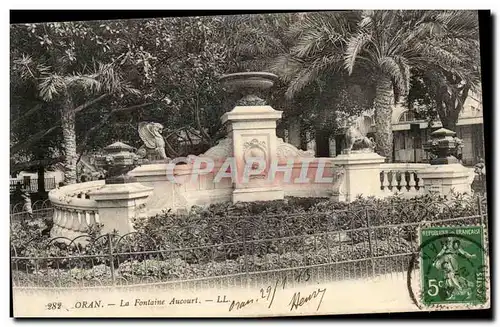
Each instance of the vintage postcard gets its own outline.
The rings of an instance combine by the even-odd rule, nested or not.
[[[14,317],[261,317],[443,311],[489,309],[491,276],[481,69],[481,55],[489,46],[480,40],[490,13],[467,10],[345,10],[337,11],[153,17],[146,18],[59,20],[35,23],[11,22],[10,30],[10,270]]]

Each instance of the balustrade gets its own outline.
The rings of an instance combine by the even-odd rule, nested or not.
[[[98,209],[96,201],[90,199],[88,193],[103,186],[105,181],[94,181],[92,182],[82,183],[68,186],[54,190],[49,193],[49,198],[54,208],[53,219],[53,226],[51,232],[51,237],[59,237],[63,236],[72,239],[82,235],[87,234],[89,227],[100,222],[99,217]]]
[[[415,196],[419,194],[423,194],[423,180],[418,177],[418,172],[428,167],[430,164],[409,164],[405,163],[401,164],[395,163],[397,164],[382,164],[380,171],[381,191],[384,196],[389,196],[395,194],[401,194],[409,196]]]
[[[53,223],[54,224],[51,233],[51,237],[58,237],[63,236],[71,239],[87,233],[89,227],[99,222],[99,215],[96,208],[83,208],[79,209],[64,207],[54,206]]]

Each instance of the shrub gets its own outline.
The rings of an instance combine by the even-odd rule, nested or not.
[[[190,263],[200,263],[210,260],[236,259],[244,253],[261,255],[278,252],[284,249],[291,250],[303,247],[311,247],[311,239],[307,235],[329,232],[346,231],[345,235],[353,243],[366,242],[369,238],[367,227],[380,226],[372,231],[371,238],[381,240],[390,239],[396,242],[412,242],[416,240],[417,226],[392,226],[402,224],[420,222],[432,222],[440,219],[475,215],[477,208],[476,199],[460,195],[456,195],[449,199],[433,196],[426,196],[410,199],[395,196],[384,199],[360,198],[350,204],[334,202],[327,199],[309,199],[293,198],[280,201],[241,203],[233,204],[226,203],[211,205],[204,209],[199,207],[194,208],[188,215],[177,215],[170,212],[137,222],[135,227],[143,237],[141,244],[146,244],[146,238],[152,240],[156,248],[171,249],[170,256],[182,258]],[[191,248],[188,252],[179,249]]]

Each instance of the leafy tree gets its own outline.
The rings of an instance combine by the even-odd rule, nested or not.
[[[34,83],[37,98],[58,108],[59,119],[62,130],[62,139],[64,158],[65,177],[64,182],[67,184],[76,182],[76,163],[77,159],[76,148],[75,115],[79,112],[111,95],[121,96],[125,93],[140,94],[123,77],[117,69],[117,58],[108,62],[105,54],[111,47],[111,39],[106,40],[100,35],[95,32],[98,23],[94,22],[86,23],[50,23],[39,26],[33,24],[23,25],[12,25],[11,30],[11,69],[15,79],[20,83]]]
[[[49,137],[62,126],[67,183],[75,181],[76,152],[96,151],[113,141],[120,140],[139,146],[141,142],[137,134],[137,123],[142,120],[153,120],[165,124],[166,139],[176,141],[176,133],[182,130],[189,130],[210,144],[213,136],[220,130],[221,90],[216,81],[226,67],[225,47],[219,34],[222,30],[220,17],[191,17],[187,18],[175,18],[97,22],[74,22],[11,26],[11,79],[20,86],[10,92],[17,99],[24,96],[17,91],[30,85],[30,97],[43,104],[44,112],[54,109],[57,114],[40,133],[26,142],[26,137],[20,134],[11,148],[11,156],[24,149],[33,149],[42,144],[40,136]],[[170,155],[178,155],[174,144],[167,143]]]

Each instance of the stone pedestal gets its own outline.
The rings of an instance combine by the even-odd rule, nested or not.
[[[146,215],[146,209],[145,205],[147,197],[153,192],[153,188],[144,186],[138,183],[126,183],[122,184],[106,184],[98,190],[89,193],[91,199],[97,202],[99,216],[99,220],[103,225],[102,234],[110,233],[116,230],[120,236],[134,231],[132,220],[136,218],[144,218]]]
[[[283,112],[275,110],[272,107],[265,105],[259,106],[237,106],[231,111],[223,115],[222,119],[222,123],[229,122],[229,131],[232,141],[232,150],[236,166],[236,177],[234,181],[233,202],[264,201],[280,199],[284,199],[284,192],[282,187],[267,179],[267,172],[271,166],[271,162],[277,162],[277,156],[276,152],[278,140],[276,136],[276,121],[281,118]],[[265,162],[265,170],[257,175],[250,175],[248,179],[244,178],[245,166],[251,162],[251,158],[257,158]],[[257,170],[259,165],[253,168]]]
[[[373,152],[356,152],[354,151],[348,154],[342,154],[330,160],[335,164],[344,167],[344,179],[343,194],[336,195],[339,201],[353,202],[357,196],[377,196],[381,193],[380,170],[380,164],[384,163],[385,158]]]
[[[442,195],[449,195],[452,191],[459,193],[471,193],[471,185],[473,178],[474,171],[460,164],[456,163],[454,164],[433,165],[423,170],[418,172],[418,176],[423,179],[424,190],[426,194],[435,193]]]

